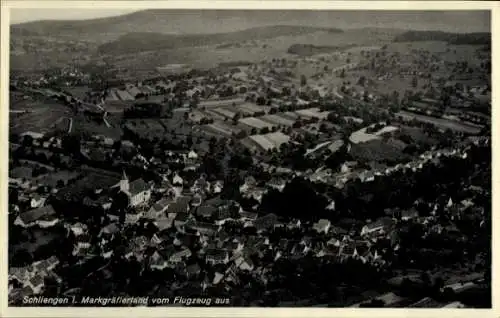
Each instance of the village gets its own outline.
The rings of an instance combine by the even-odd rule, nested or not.
[[[182,64],[158,67],[156,78],[130,82],[115,78],[104,84],[99,81],[90,90],[91,75],[75,70],[34,79],[16,78],[10,84],[21,101],[11,111],[20,125],[11,126],[9,188],[9,294],[13,305],[27,295],[152,295],[175,296],[211,295],[232,297],[232,305],[286,306],[421,307],[452,307],[479,306],[489,285],[488,246],[478,247],[491,225],[490,200],[490,116],[480,111],[491,106],[491,88],[480,75],[472,83],[458,79],[462,73],[481,75],[491,62],[483,59],[478,67],[442,61],[437,53],[415,50],[405,56],[380,47],[363,50],[266,61],[201,71]],[[31,122],[38,99],[59,101],[63,118],[50,127]],[[413,89],[393,91],[380,84],[397,76]],[[436,74],[439,68],[444,75],[431,78],[428,73]],[[430,176],[442,178],[431,184]]]

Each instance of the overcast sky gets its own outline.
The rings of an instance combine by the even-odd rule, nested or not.
[[[71,9],[11,9],[10,14],[10,22],[14,24],[19,23],[41,20],[78,20],[98,18],[121,15],[140,10],[141,9],[106,9],[101,8],[97,9],[79,9],[75,10]]]

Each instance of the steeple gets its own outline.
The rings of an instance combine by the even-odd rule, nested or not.
[[[120,191],[127,193],[129,192],[129,181],[127,176],[124,170],[123,169],[122,179],[120,181]]]

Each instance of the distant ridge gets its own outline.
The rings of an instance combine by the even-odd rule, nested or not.
[[[118,16],[84,20],[50,20],[29,22],[12,25],[13,27],[45,36],[69,36],[104,37],[113,40],[124,34],[135,32],[151,32],[169,34],[197,34],[226,33],[258,27],[277,25],[289,25],[315,27],[333,27],[342,29],[379,28],[415,30],[438,30],[448,32],[486,32],[490,30],[490,13],[486,11],[478,11],[472,15],[468,12],[454,11],[364,11],[286,10],[223,10],[151,9]]]
[[[340,33],[344,31],[333,28],[323,28],[283,25],[272,26],[258,27],[240,31],[224,33],[209,34],[171,35],[156,33],[143,33],[139,32],[126,34],[115,41],[103,44],[98,49],[99,53],[104,54],[123,54],[157,50],[218,44],[226,42],[236,42],[267,39],[275,38],[281,36],[290,36],[306,34],[316,32],[323,32]]]

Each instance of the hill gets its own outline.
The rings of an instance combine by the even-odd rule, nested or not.
[[[330,28],[322,28],[284,25],[272,26],[258,27],[240,31],[226,33],[206,34],[172,35],[157,33],[142,33],[138,32],[126,34],[115,41],[103,44],[98,49],[99,53],[104,54],[124,54],[149,51],[178,48],[211,45],[229,42],[247,41],[269,39],[284,36],[294,36],[317,32],[341,33],[342,30]]]
[[[129,33],[140,33],[185,34],[199,34],[226,33],[248,29],[276,25],[295,25],[324,27],[325,23],[305,19],[302,11],[227,10],[180,10],[152,9],[119,16],[84,20],[48,20],[23,23],[12,25],[16,30],[16,34],[29,33],[34,33],[44,36],[49,36],[62,38],[76,36],[87,40],[92,39],[99,41],[111,41]]]
[[[449,32],[483,32],[490,29],[490,14],[486,11],[479,11],[473,15],[466,12],[414,11],[410,12],[388,11],[359,11],[271,10],[194,10],[154,9],[141,11],[119,16],[85,20],[49,20],[15,24],[16,28],[46,36],[75,36],[108,40],[114,40],[122,35],[133,32],[152,32],[168,34],[196,34],[225,33],[258,27],[276,25],[295,25],[315,27],[334,27],[343,29],[352,28],[367,28],[382,27],[412,30],[439,30]]]
[[[41,35],[37,32],[28,28],[18,27],[20,26],[14,25],[10,27],[10,35],[15,37],[16,36],[38,36]]]
[[[394,42],[405,42],[428,41],[441,41],[456,45],[491,45],[491,33],[484,32],[472,33],[450,33],[438,31],[409,31],[398,35],[394,38]]]

